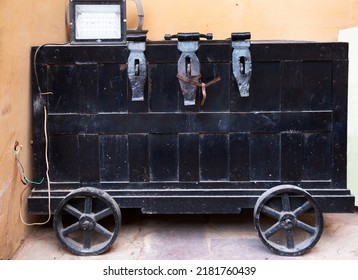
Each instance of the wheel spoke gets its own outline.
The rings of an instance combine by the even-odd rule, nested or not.
[[[292,230],[286,230],[287,246],[288,249],[293,249],[295,246],[294,241],[293,234]]]
[[[303,230],[312,235],[314,235],[316,232],[317,231],[316,228],[309,225],[301,221],[297,220],[297,227]]]
[[[323,215],[319,205],[315,199],[305,190],[297,186],[285,184],[273,187],[264,192],[257,201],[255,205],[253,215],[255,228],[260,238],[267,247],[274,253],[284,256],[296,256],[304,254],[314,246],[320,238],[323,230]],[[314,223],[310,220],[313,213],[313,217]]]
[[[92,256],[101,254],[105,252],[112,246],[118,235],[120,229],[121,219],[121,214],[119,206],[115,200],[107,193],[103,190],[91,187],[81,187],[72,191],[58,204],[53,217],[53,226],[57,237],[61,244],[72,253],[81,256]],[[98,221],[104,221],[107,223],[102,225]]]
[[[83,245],[85,249],[90,249],[91,245],[91,232],[89,231],[84,231],[83,240]]]
[[[263,213],[273,218],[278,219],[280,218],[280,212],[268,206],[263,206],[262,210],[260,211]]]
[[[279,231],[282,227],[280,222],[277,222],[263,233],[264,237],[268,239],[269,238]]]
[[[92,206],[93,200],[92,196],[86,196],[85,199],[85,204],[84,211],[86,214],[90,214],[92,211]]]
[[[313,207],[310,201],[306,201],[303,205],[297,208],[293,213],[296,217],[297,218],[301,215],[309,210]]]
[[[65,236],[67,236],[67,235],[72,233],[80,229],[80,223],[78,222],[75,223],[67,227],[62,230],[62,234]]]
[[[101,225],[97,223],[94,230],[100,234],[108,238],[111,238],[113,235],[113,233],[108,230]]]
[[[95,214],[95,220],[98,221],[99,221],[104,218],[108,216],[113,214],[113,212],[111,208],[107,208]]]
[[[66,204],[63,209],[65,211],[71,215],[79,219],[82,215],[82,213],[77,209],[69,204]]]
[[[291,209],[290,204],[289,195],[286,193],[285,192],[282,196],[282,210],[287,212],[290,211],[290,207]]]

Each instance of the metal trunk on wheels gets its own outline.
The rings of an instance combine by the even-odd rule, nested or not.
[[[323,229],[323,213],[354,212],[354,199],[346,185],[348,43],[288,42],[250,42],[250,33],[233,33],[229,40],[212,40],[212,34],[180,33],[157,42],[147,41],[145,35],[127,36],[128,43],[121,45],[77,45],[33,47],[32,52],[34,151],[34,173],[36,177],[45,177],[47,166],[50,182],[45,181],[33,189],[28,201],[28,211],[33,214],[46,214],[48,210],[48,187],[51,192],[51,211],[54,215],[54,229],[61,243],[73,253],[81,255],[99,254],[110,248],[120,230],[121,208],[140,208],[143,213],[187,214],[238,213],[244,208],[254,209],[254,224],[263,243],[275,253],[288,256],[303,254],[317,243]]]

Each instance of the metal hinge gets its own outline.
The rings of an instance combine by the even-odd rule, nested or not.
[[[232,45],[233,49],[232,57],[233,73],[236,79],[239,88],[240,96],[243,97],[249,97],[250,83],[252,71],[252,63],[250,49],[250,43],[249,39],[251,39],[251,35],[248,31],[244,33],[232,33]]]

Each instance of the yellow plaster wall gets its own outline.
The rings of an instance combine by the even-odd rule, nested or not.
[[[28,228],[22,224],[19,218],[20,200],[20,194],[24,187],[18,178],[13,149],[15,141],[19,142],[23,147],[20,153],[20,159],[28,176],[31,178],[31,143],[31,115],[30,110],[31,106],[30,89],[30,71],[29,58],[30,46],[51,41],[57,42],[66,40],[64,17],[65,1],[48,0],[44,1],[26,0],[0,0],[0,7],[0,259],[10,259],[28,233]]]
[[[149,38],[157,40],[163,38],[163,34],[170,33],[197,31],[203,33],[212,32],[215,39],[224,39],[230,36],[232,31],[250,31],[254,40],[276,39],[315,40],[322,40],[326,41],[337,40],[339,29],[358,25],[358,0],[234,0],[184,0],[180,1],[174,0],[142,0],[145,13],[145,28],[149,30]],[[131,19],[133,15],[131,8],[129,14]],[[134,6],[133,2],[129,2],[129,7]]]
[[[68,0],[0,0],[0,165],[0,259],[10,259],[28,233],[28,228],[19,221],[20,195],[23,187],[17,176],[13,150],[14,142],[18,141],[23,147],[20,156],[26,172],[31,178],[31,125],[30,72],[29,55],[31,46],[47,43],[62,43],[68,40],[66,31],[65,12]],[[161,40],[165,33],[171,33],[197,31],[203,33],[212,32],[215,39],[225,39],[234,31],[250,31],[254,40],[266,39],[336,41],[339,29],[358,26],[358,0],[219,0],[142,0],[145,13],[145,29],[149,29],[148,38],[154,40]],[[128,2],[129,26],[135,26],[136,19],[134,2]]]

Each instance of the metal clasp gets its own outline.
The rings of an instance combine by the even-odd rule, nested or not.
[[[177,75],[184,98],[184,105],[187,106],[196,105],[196,99],[197,87],[200,82],[201,75],[200,68],[200,62],[197,56],[196,57],[196,52],[199,48],[199,44],[200,38],[205,38],[211,40],[213,36],[210,33],[205,35],[197,33],[179,33],[176,35],[165,35],[165,40],[170,40],[174,38],[178,38],[178,50],[182,53],[178,61],[178,73]]]
[[[147,63],[146,58],[144,53],[146,49],[146,34],[132,34],[127,36],[128,43],[128,47],[130,54],[128,60],[128,65],[127,70],[128,74],[128,78],[130,82],[132,90],[132,101],[144,101],[144,89],[147,78]]]
[[[243,97],[249,97],[250,82],[251,78],[252,70],[252,63],[250,49],[250,41],[246,41],[251,39],[251,35],[248,31],[244,33],[232,33],[232,45],[233,49],[232,57],[233,73],[236,79],[239,88],[240,96]]]

